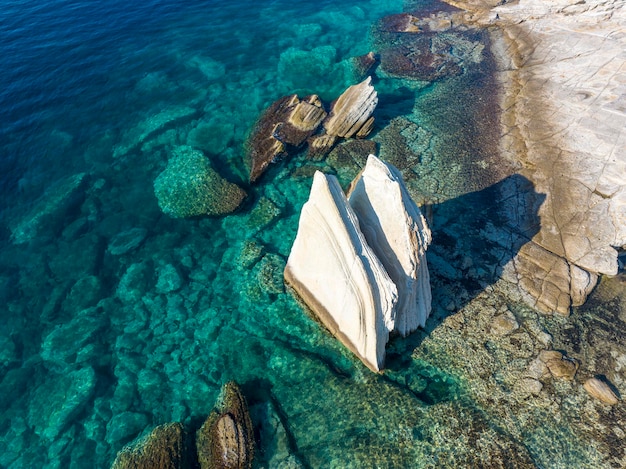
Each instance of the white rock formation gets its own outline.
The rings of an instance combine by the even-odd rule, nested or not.
[[[381,261],[397,288],[399,297],[395,323],[395,328],[403,337],[414,331],[419,326],[423,327],[431,311],[431,290],[429,273],[425,253],[431,239],[431,233],[422,214],[407,192],[399,172],[373,155],[369,155],[365,168],[352,185],[349,195],[349,202],[357,216],[363,233],[368,243]]]
[[[386,272],[383,266],[367,243],[359,227],[359,223],[336,178],[315,172],[309,200],[303,207],[297,235],[284,272],[286,282],[291,286],[329,330],[373,371],[378,371],[384,366],[385,350],[389,332],[393,329],[398,296],[396,287]]]
[[[514,2],[502,2],[498,0],[444,0],[467,11],[466,22],[489,26],[493,41],[492,50],[498,63],[497,77],[503,85],[501,126],[502,130],[501,148],[503,156],[520,164],[522,173],[534,183],[536,191],[547,196],[538,213],[541,220],[541,229],[512,262],[519,286],[532,297],[531,303],[540,310],[568,314],[571,305],[580,305],[594,286],[599,274],[614,275],[618,272],[617,249],[626,245],[626,15],[626,5],[623,0],[596,2],[572,0],[522,0]]]

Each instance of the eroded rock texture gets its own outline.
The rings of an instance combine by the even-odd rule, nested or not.
[[[222,390],[222,394],[216,410],[212,412],[196,434],[196,444],[199,464],[201,469],[251,469],[254,456],[254,432],[246,401],[237,384],[231,381],[225,384]]]
[[[247,157],[250,163],[250,182],[257,180],[271,162],[287,155],[290,148],[300,147],[317,129],[322,121],[326,117],[326,113],[320,100],[315,94],[300,100],[297,95],[284,96],[276,101],[265,111],[256,124],[247,144]]]
[[[398,290],[398,302],[394,329],[404,336],[416,330],[419,326],[424,327],[431,310],[431,296],[430,278],[425,254],[431,239],[431,234],[426,221],[406,190],[399,172],[373,155],[369,155],[365,169],[352,185],[349,202],[357,216],[366,239],[382,263]]]
[[[349,138],[354,136],[361,137],[365,137],[370,133],[373,127],[373,119],[372,114],[378,102],[378,96],[371,82],[371,77],[367,77],[364,81],[356,85],[351,86],[336,100],[327,119],[322,123],[328,135]]]
[[[456,18],[459,14],[441,11],[424,17],[418,17],[405,13],[387,16],[380,21],[375,31],[375,40],[379,45],[381,62],[380,69],[387,75],[423,81],[432,81],[461,74],[469,67],[482,61],[485,47],[483,35],[475,29],[471,30],[464,26],[458,26]]]
[[[373,251],[368,245],[359,227],[359,223],[336,178],[317,171],[314,177],[309,199],[302,209],[298,230],[285,270],[285,279],[332,334],[361,359],[365,365],[374,371],[379,371],[384,366],[385,346],[394,323],[397,298],[397,289]]]
[[[493,2],[471,0],[449,2],[472,11],[465,17],[468,22],[500,27],[493,30],[494,48],[500,68],[498,75],[505,91],[502,101],[502,151],[510,160],[521,163],[523,174],[534,183],[536,192],[546,194],[546,199],[539,210],[541,229],[513,261],[517,281],[532,305],[545,312],[568,314],[570,306],[581,304],[595,284],[599,274],[614,275],[618,272],[617,249],[626,245],[626,99],[624,76],[626,57],[626,40],[622,32],[626,26],[626,10],[621,2],[587,3],[570,0],[549,1],[529,0],[514,4],[505,3],[493,8]]]
[[[190,467],[185,444],[185,433],[183,427],[179,422],[157,426],[152,432],[119,452],[113,464],[111,469],[184,469]]]

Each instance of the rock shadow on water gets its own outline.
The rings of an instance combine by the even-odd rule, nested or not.
[[[412,352],[449,316],[461,309],[479,294],[503,276],[504,266],[512,260],[519,251],[540,229],[538,210],[545,199],[545,195],[535,192],[533,182],[518,174],[513,174],[490,186],[478,191],[468,193],[441,203],[423,207],[423,211],[427,214],[433,235],[433,240],[427,252],[433,297],[432,312],[424,328],[417,331],[406,338],[397,337],[390,341],[387,352],[385,376],[409,388],[425,403],[433,403],[448,400],[456,395],[455,380],[436,369],[430,370],[429,365],[415,360],[411,356]]]

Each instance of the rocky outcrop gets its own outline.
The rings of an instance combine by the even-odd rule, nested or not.
[[[347,89],[332,105],[330,115],[327,114],[322,103],[317,95],[312,95],[300,100],[297,95],[286,96],[273,103],[263,114],[256,124],[246,144],[246,158],[250,167],[250,182],[256,181],[266,170],[270,164],[301,148],[304,143],[308,144],[308,159],[321,160],[329,153],[339,138],[365,137],[373,130],[374,120],[372,114],[378,102],[377,94],[368,75],[364,81]],[[371,53],[356,59],[357,74],[371,70],[376,64],[377,58]]]
[[[118,454],[111,469],[187,469],[198,467],[202,469],[251,469],[254,456],[254,431],[245,398],[237,384],[232,381],[224,384],[215,409],[197,432],[195,446],[181,423],[170,423],[156,427],[151,432],[123,448]],[[117,427],[123,429],[129,419],[121,419]]]
[[[323,123],[326,133],[333,136],[348,138],[355,136],[362,137],[367,136],[373,127],[373,119],[372,114],[378,102],[378,96],[371,82],[371,77],[367,77],[364,81],[347,89],[335,102],[328,117]]]
[[[331,150],[337,141],[337,137],[332,135],[324,134],[319,134],[311,137],[308,141],[308,151],[307,158],[316,161],[322,160]]]
[[[251,469],[254,455],[254,432],[246,401],[237,384],[231,381],[225,384],[222,389],[222,393],[216,411],[212,412],[197,433],[196,440],[198,459],[201,469]]]
[[[473,24],[489,25],[499,66],[499,81],[503,83],[501,146],[503,155],[523,167],[522,173],[534,183],[536,192],[546,194],[546,199],[539,210],[541,229],[513,262],[520,290],[526,292],[531,304],[544,312],[568,314],[570,307],[583,303],[600,274],[613,275],[618,271],[617,248],[626,245],[626,183],[623,176],[626,166],[626,105],[622,76],[626,53],[622,31],[626,25],[626,11],[619,2],[588,3],[571,0],[528,0],[517,3],[507,3],[471,0],[447,0],[452,4],[468,10],[466,21]]]
[[[171,423],[156,427],[152,432],[136,442],[126,447],[119,452],[113,464],[111,469],[185,469],[190,467],[185,442],[185,432],[181,423]]]
[[[416,330],[419,326],[423,327],[431,311],[431,294],[429,273],[426,258],[426,250],[431,240],[431,233],[423,216],[409,195],[397,170],[374,156],[369,155],[365,169],[352,185],[349,195],[349,203],[358,217],[363,234],[398,289],[398,302],[394,329],[404,336]]]
[[[263,114],[257,123],[248,141],[247,153],[250,164],[250,182],[256,181],[272,161],[285,156],[288,152],[290,147],[300,147],[317,129],[322,121],[326,117],[326,113],[318,96],[312,95],[300,100],[297,95],[289,95],[281,98],[273,103]]]
[[[410,198],[397,171],[370,154],[366,168],[352,184],[349,203],[334,176],[327,176],[319,172],[315,174],[308,202],[303,206],[297,235],[285,269],[285,279],[288,283],[329,330],[373,371],[379,371],[384,367],[385,348],[390,332],[396,331],[405,336],[424,324],[431,310],[431,293],[425,252],[430,240],[430,232],[418,208]]]
[[[319,171],[315,173],[309,199],[302,209],[298,230],[284,273],[287,282],[303,300],[334,336],[359,357],[367,367],[377,372],[383,367],[387,340],[393,326],[397,295],[397,289],[362,234],[356,217],[335,177],[324,175]]]
[[[188,146],[181,146],[173,151],[173,155],[168,162],[166,169],[157,177],[154,183],[154,190],[160,207],[163,212],[175,218],[179,218],[206,215],[216,216],[230,213],[236,210],[245,198],[246,194],[240,187],[222,178],[212,167],[208,159],[200,152]]]

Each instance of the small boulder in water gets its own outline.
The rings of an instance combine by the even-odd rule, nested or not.
[[[247,143],[247,157],[250,163],[250,182],[256,181],[267,168],[270,163],[287,155],[291,148],[298,148],[316,131],[322,121],[326,117],[326,113],[320,100],[315,94],[300,100],[296,94],[283,97],[276,101],[265,111],[257,122],[253,131]]]
[[[185,442],[185,432],[181,423],[170,423],[158,426],[149,434],[124,448],[118,453],[111,469],[179,469],[188,467],[188,457]]]
[[[366,132],[360,132],[363,127],[371,129],[373,123],[370,119],[378,102],[378,96],[371,82],[371,77],[367,77],[364,81],[356,85],[351,86],[337,99],[333,105],[330,113],[323,124],[327,134],[340,137],[349,138],[355,136],[358,132],[360,137],[366,136]]]
[[[254,432],[246,401],[238,385],[231,381],[223,386],[220,400],[217,410],[212,412],[198,431],[196,435],[196,440],[198,459],[201,469],[217,468],[248,469],[252,467],[254,452]]]
[[[618,398],[609,385],[605,382],[599,379],[594,377],[589,379],[585,382],[583,386],[586,391],[593,397],[608,405],[614,405],[618,403]]]
[[[559,352],[554,350],[547,350],[540,353],[538,358],[545,364],[551,375],[557,378],[563,378],[569,380],[573,379],[578,369],[579,365],[575,360],[565,356]]]
[[[181,218],[202,215],[220,216],[236,211],[246,197],[246,193],[238,186],[222,178],[212,167],[208,159],[200,152],[188,146],[181,146],[175,150],[166,168],[156,179],[154,183],[154,190],[160,207],[163,212],[175,218]]]

